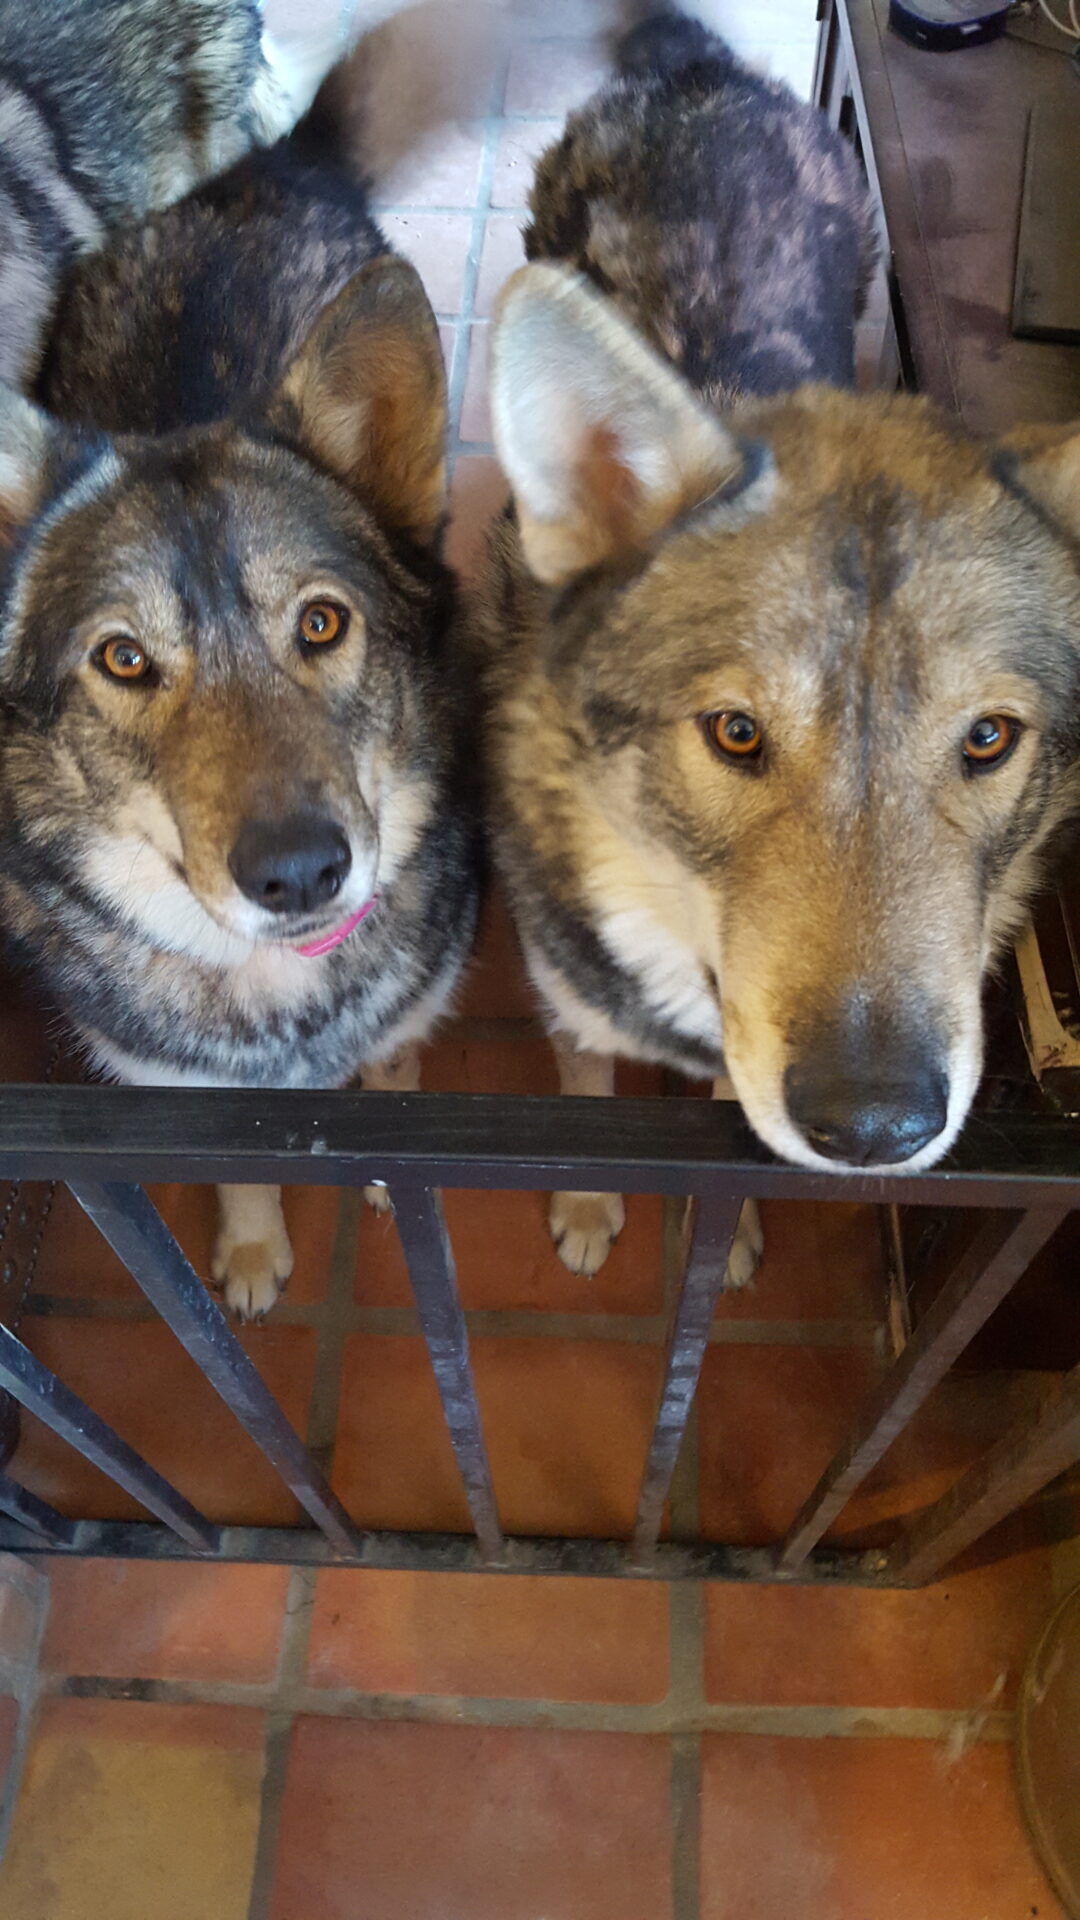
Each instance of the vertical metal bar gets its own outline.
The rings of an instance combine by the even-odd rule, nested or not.
[[[476,1392],[465,1320],[458,1295],[455,1266],[440,1199],[433,1189],[395,1185],[392,1191],[396,1223],[445,1416],[480,1549],[487,1560],[499,1560],[506,1546],[500,1524]]]
[[[225,1316],[195,1272],[143,1189],[134,1184],[69,1182],[72,1193],[228,1407],[337,1550],[353,1555],[357,1549],[357,1537],[346,1513],[231,1330]]]
[[[944,1495],[909,1521],[899,1546],[889,1555],[889,1574],[909,1586],[929,1582],[960,1553],[1080,1457],[1080,1365],[1067,1375],[1058,1393],[1042,1414],[1011,1430]]]
[[[1059,1206],[1034,1210],[1005,1221],[997,1214],[984,1223],[885,1377],[847,1445],[834,1458],[796,1518],[778,1552],[778,1565],[785,1570],[796,1570],[855,1491],[1027,1267],[1070,1210]]]
[[[219,1531],[30,1352],[8,1329],[0,1327],[0,1384],[24,1406],[190,1544],[201,1549],[214,1549]]]
[[[640,1492],[632,1549],[634,1558],[646,1558],[656,1545],[664,1508],[696,1390],[717,1298],[722,1290],[731,1249],[743,1203],[741,1198],[726,1192],[709,1192],[697,1200],[690,1244],[668,1346],[665,1375]]]
[[[69,1544],[75,1533],[74,1522],[12,1480],[5,1474],[0,1473],[0,1510],[41,1536],[58,1544]]]

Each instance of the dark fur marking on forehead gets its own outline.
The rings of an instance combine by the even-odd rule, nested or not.
[[[906,491],[881,480],[857,499],[834,496],[824,504],[827,516],[838,515],[851,521],[835,539],[831,553],[832,576],[836,585],[851,595],[869,612],[884,606],[910,573],[913,557],[907,537],[914,502]]]

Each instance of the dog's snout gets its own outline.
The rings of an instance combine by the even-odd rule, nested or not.
[[[333,899],[340,891],[353,863],[349,843],[341,827],[329,817],[311,813],[298,813],[279,819],[255,819],[244,822],[229,857],[230,872],[244,894],[265,910],[283,915],[309,912]]]
[[[900,1164],[911,1158],[944,1131],[948,1110],[947,1084],[939,1071],[925,1070],[903,1077],[856,1076],[839,1072],[827,1062],[789,1067],[785,1076],[785,1095],[789,1115],[817,1154],[855,1166]]]

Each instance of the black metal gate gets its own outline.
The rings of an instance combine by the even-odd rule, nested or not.
[[[891,1180],[825,1176],[778,1165],[756,1144],[735,1108],[693,1099],[578,1100],[468,1095],[178,1093],[95,1086],[8,1086],[0,1103],[0,1176],[65,1183],[157,1311],[303,1506],[310,1528],[213,1525],[7,1330],[0,1326],[0,1386],[143,1505],[148,1522],[71,1520],[4,1475],[0,1478],[0,1550],[169,1559],[252,1560],[394,1569],[911,1586],[931,1580],[957,1555],[1080,1457],[1080,1366],[1066,1375],[1050,1404],[1004,1436],[938,1500],[907,1520],[889,1551],[843,1551],[820,1545],[831,1523],[1070,1210],[1080,1205],[1077,1119],[1048,1113],[974,1114],[957,1151],[933,1172]],[[500,1524],[439,1188],[611,1190],[696,1196],[689,1250],[675,1308],[632,1538],[628,1540],[507,1537]],[[663,1510],[683,1439],[743,1197],[892,1201],[989,1210],[974,1239],[871,1398],[849,1440],[817,1482],[782,1540],[769,1549],[660,1541]],[[357,1530],[141,1185],[165,1179],[355,1187],[383,1180],[389,1187],[418,1312],[474,1527],[473,1535]]]

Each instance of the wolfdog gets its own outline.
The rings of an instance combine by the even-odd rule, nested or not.
[[[777,1154],[816,1170],[909,1170],[933,1164],[958,1136],[981,1073],[983,977],[1037,880],[1040,848],[1078,798],[1080,639],[1080,433],[1033,429],[986,450],[913,397],[852,395],[852,324],[871,248],[866,204],[851,158],[820,116],[744,68],[697,22],[668,10],[640,24],[623,43],[619,77],[580,111],[538,166],[525,266],[504,291],[492,348],[495,436],[514,501],[493,539],[484,613],[491,821],[497,858],[559,1056],[565,1092],[610,1093],[614,1054],[660,1061],[694,1076],[728,1074],[751,1125]],[[551,1226],[570,1268],[595,1271],[623,1221],[617,1195],[554,1195]],[[745,1215],[730,1278],[752,1271],[757,1228]]]
[[[473,936],[476,891],[473,805],[461,747],[463,704],[455,668],[453,583],[438,554],[445,499],[445,379],[437,326],[416,272],[387,251],[358,187],[286,144],[260,154],[79,264],[66,288],[42,379],[47,412],[7,390],[0,397],[0,543],[8,535],[0,621],[0,913],[18,948],[74,1022],[96,1066],[128,1082],[181,1087],[336,1087],[369,1065],[368,1085],[415,1085],[415,1048],[448,1000]],[[251,1317],[270,1307],[292,1264],[276,1188],[224,1187],[214,1269],[234,1310]]]
[[[352,4],[341,7],[340,30],[322,30],[287,50],[261,27],[259,0],[4,0],[0,12],[0,379],[27,388],[34,374],[55,290],[64,269],[77,254],[100,243],[107,228],[163,207],[239,159],[254,145],[270,144],[289,131],[310,103],[319,82],[343,49]]]

